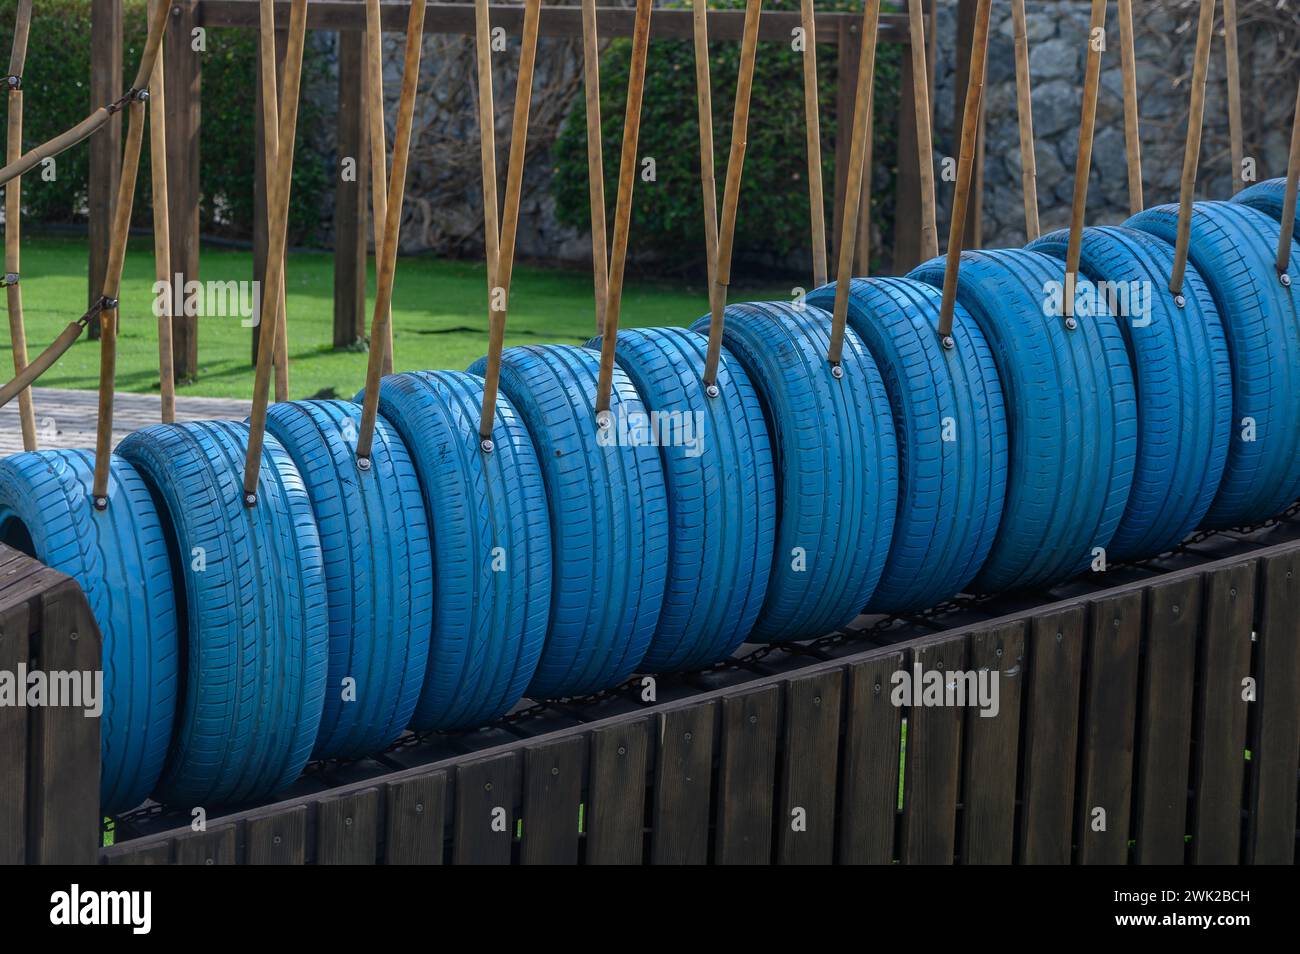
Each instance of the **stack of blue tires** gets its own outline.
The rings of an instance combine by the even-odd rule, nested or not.
[[[1276,272],[1283,186],[1279,179],[1245,190],[1232,202],[1197,203],[1182,293],[1169,291],[1178,209],[1153,207],[1120,226],[1085,229],[1072,320],[1063,316],[1065,233],[1049,234],[1022,250],[972,251],[963,255],[951,340],[938,338],[943,260],[928,261],[906,277],[853,280],[841,364],[827,362],[836,286],[821,287],[797,303],[747,303],[728,307],[717,386],[703,385],[708,323],[621,333],[608,415],[595,413],[600,345],[520,347],[505,351],[490,448],[478,436],[485,370],[398,373],[383,380],[372,457],[362,466],[355,450],[361,410],[355,401],[301,401],[271,407],[255,507],[241,495],[249,428],[238,421],[158,425],[130,435],[111,460],[110,506],[101,513],[89,504],[94,461],[87,451],[26,452],[0,461],[0,539],[80,581],[104,636],[103,811],[120,814],[151,798],[176,808],[258,802],[285,788],[311,760],[359,758],[383,751],[403,734],[482,727],[529,699],[576,697],[615,687],[635,674],[698,670],[730,657],[741,644],[816,639],[864,613],[906,614],[966,593],[1049,586],[1084,571],[1165,553],[1198,528],[1232,528],[1266,521],[1300,496],[1300,222],[1284,226],[1294,237],[1287,273]]]

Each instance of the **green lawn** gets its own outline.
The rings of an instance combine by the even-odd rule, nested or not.
[[[398,370],[464,368],[486,351],[486,289],[483,263],[439,260],[427,255],[399,259],[394,297],[395,365]],[[294,400],[327,392],[350,398],[363,384],[367,359],[364,353],[332,351],[332,256],[325,251],[292,254],[287,269],[290,393]],[[87,256],[85,239],[34,235],[23,241],[22,284],[30,353],[34,356],[85,309],[87,297]],[[515,269],[506,345],[553,342],[579,344],[589,339],[593,325],[592,282],[589,272],[520,266]],[[117,385],[122,391],[157,392],[157,323],[152,311],[153,258],[150,239],[132,240],[124,269]],[[199,317],[199,379],[178,392],[187,395],[249,398],[253,381],[249,362],[251,330],[236,317]],[[705,289],[676,283],[636,282],[625,288],[621,326],[686,325],[706,311]],[[83,338],[40,382],[42,386],[94,389],[98,380],[99,344]],[[252,268],[250,252],[208,247],[202,253],[201,278],[215,281],[250,280]],[[790,299],[790,283],[765,287],[733,287],[732,300]],[[8,334],[0,330],[0,379],[7,379],[11,363]]]

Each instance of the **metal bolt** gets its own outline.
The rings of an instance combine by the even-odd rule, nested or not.
[[[706,396],[712,400],[720,396],[720,388],[715,384],[708,384],[705,389]]]
[[[69,637],[72,641],[76,641],[79,637],[78,632],[74,631],[69,633]]]
[[[255,493],[249,493],[244,496],[245,506],[251,508],[256,506],[257,502],[257,497]]]
[[[690,732],[686,732],[683,737],[685,742],[691,742],[693,738],[693,734]]]
[[[491,782],[487,782],[484,786],[484,792],[490,792],[493,790],[493,786]]]
[[[559,776],[559,771],[558,767],[552,767],[551,772],[552,776]]]
[[[879,694],[882,690],[882,685],[878,682],[873,685],[873,694]]]
[[[999,646],[995,649],[995,657],[1001,657],[1004,652],[1003,647]]]
[[[1229,594],[1231,598],[1235,598],[1237,595],[1237,589],[1234,587],[1230,589]]]
[[[627,751],[625,746],[620,745],[617,749],[617,754],[620,756],[625,756]]]
[[[1061,632],[1057,632],[1055,637],[1058,642],[1063,640],[1063,633]]]
[[[597,416],[597,423],[599,428],[606,429],[611,426],[611,416],[609,411],[602,411]]]
[[[832,376],[838,380],[843,378],[844,374],[842,366],[838,364],[832,366],[831,372]]]
[[[418,803],[414,806],[416,814],[422,814],[424,811],[424,807],[423,803]]]
[[[141,102],[148,102],[150,95],[148,89],[139,89],[136,94],[136,99]]]
[[[1279,276],[1279,280],[1283,287],[1290,287],[1291,283],[1291,279],[1289,274],[1284,272]]]
[[[353,817],[345,817],[344,823],[346,827],[351,827],[353,824]]]
[[[282,842],[282,837],[279,835],[275,835],[272,840],[274,845],[279,846]]]
[[[1186,304],[1186,300],[1184,295],[1180,293],[1175,296],[1174,300],[1175,306],[1181,309],[1184,308]]]
[[[357,464],[358,469],[363,472],[368,472],[371,468],[371,459],[368,457],[358,457]]]
[[[1172,611],[1174,615],[1180,615],[1180,607],[1177,603],[1172,606]]]
[[[480,442],[481,450],[485,453],[492,453],[494,450],[494,442],[489,438],[485,438]]]
[[[95,497],[94,504],[95,509],[101,512],[107,510],[109,502],[107,497],[103,496]]]
[[[748,718],[748,720],[751,725],[756,724],[758,720],[756,715],[751,714]]]
[[[1066,329],[1072,331],[1077,329],[1078,325],[1077,320],[1073,316],[1065,318],[1065,325]]]
[[[952,336],[948,335],[942,336],[941,343],[942,347],[946,350],[953,350],[955,347],[955,342]]]
[[[209,857],[205,859],[205,865],[210,866],[215,864],[214,859]]]

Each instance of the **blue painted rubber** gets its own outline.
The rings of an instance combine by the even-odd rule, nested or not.
[[[956,306],[953,329],[954,348],[944,349],[937,333],[941,296],[931,285],[908,279],[854,279],[849,288],[848,323],[858,334],[879,367],[891,405],[899,459],[898,513],[886,567],[867,609],[887,613],[928,608],[962,591],[976,575],[992,546],[1001,517],[1006,484],[1007,434],[1002,392],[993,358],[981,330],[962,306]],[[807,303],[832,312],[837,284],[833,282],[807,295]]]
[[[272,796],[297,778],[309,757],[321,720],[329,644],[327,597],[319,535],[302,477],[274,435],[266,435],[255,508],[244,506],[242,476],[249,431],[243,423],[206,421],[148,427],[125,438],[118,451],[136,467],[153,493],[167,535],[178,586],[181,649],[185,672],[178,724],[156,797],[166,805],[187,806],[245,802]]]
[[[642,424],[658,447],[665,474],[670,529],[668,571],[663,610],[642,667],[653,672],[699,669],[729,657],[751,631],[765,597],[772,564],[776,519],[776,495],[771,446],[758,397],[744,369],[724,348],[717,375],[718,397],[709,399],[702,384],[708,340],[681,327],[620,331],[617,342],[617,365],[627,373],[652,418]],[[588,345],[598,352],[600,338]]]
[[[1201,526],[1218,529],[1257,523],[1269,518],[1300,497],[1300,372],[1300,251],[1293,241],[1289,271],[1291,288],[1283,287],[1274,269],[1278,225],[1262,212],[1240,203],[1200,201],[1193,206],[1189,259],[1208,285],[1225,330],[1232,368],[1233,392],[1232,427],[1225,470],[1219,490]],[[1173,246],[1176,237],[1178,208],[1173,204],[1148,209],[1129,220],[1127,225],[1148,232]]]
[[[178,653],[172,569],[158,513],[144,481],[127,461],[114,454],[109,467],[109,507],[101,513],[92,507],[94,452],[79,450],[55,450],[18,454],[0,460],[0,543],[19,549],[79,582],[102,634],[104,689],[101,723],[101,811],[112,815],[137,807],[152,791],[163,768],[176,714]]]
[[[1057,581],[1082,571],[1109,545],[1125,509],[1134,474],[1137,429],[1135,388],[1122,333],[1112,315],[1080,317],[1075,331],[1066,330],[1062,317],[1049,306],[1051,288],[1060,289],[1064,271],[1057,260],[1038,252],[1020,250],[972,251],[963,254],[957,296],[983,330],[996,362],[1006,405],[1009,440],[1007,492],[1000,529],[986,562],[973,584],[978,591],[995,591]],[[918,267],[911,275],[939,287],[944,281],[944,260],[937,258]]]
[[[748,303],[728,307],[723,342],[747,372],[759,396],[773,447],[777,484],[778,518],[773,569],[765,601],[751,636],[752,641],[789,641],[823,636],[861,613],[877,587],[889,550],[897,508],[898,454],[887,395],[876,364],[852,327],[845,330],[841,378],[835,378],[827,359],[831,317],[819,308],[778,303]],[[706,333],[709,321],[701,318],[692,329]]]
[[[1264,213],[1279,223],[1282,217],[1286,182],[1286,178],[1276,178],[1257,183],[1241,191],[1231,201],[1246,205]],[[1294,239],[1300,243],[1300,214],[1293,216],[1292,227]]]
[[[546,498],[536,451],[522,422],[504,393],[498,395],[491,453],[482,452],[478,433],[484,389],[483,378],[463,372],[411,372],[382,379],[379,409],[410,447],[437,548],[433,568],[434,614],[427,673],[411,726],[418,731],[476,727],[504,715],[520,700],[535,672],[545,638],[551,597],[551,540]]]
[[[359,470],[355,446],[361,423],[361,407],[350,401],[304,401],[275,404],[268,409],[267,430],[278,438],[302,475],[318,525],[328,593],[330,629],[329,662],[321,724],[311,758],[357,758],[383,750],[405,730],[413,715],[425,677],[432,620],[431,546],[428,521],[419,482],[405,443],[381,415],[376,421],[369,468]]]
[[[1139,432],[1134,482],[1123,517],[1107,551],[1113,561],[1151,557],[1174,547],[1200,524],[1216,495],[1225,465],[1232,422],[1232,379],[1225,333],[1210,292],[1194,266],[1188,267],[1183,292],[1186,305],[1178,307],[1168,287],[1173,264],[1173,248],[1144,232],[1122,227],[1085,228],[1081,242],[1079,304],[1092,310],[1117,310],[1136,383]],[[1056,231],[1028,247],[1065,260],[1069,230]]]
[[[530,346],[507,349],[503,355],[500,385],[524,421],[538,454],[548,499],[552,540],[553,591],[548,630],[540,662],[527,694],[535,699],[582,695],[622,683],[636,671],[650,644],[662,606],[668,561],[668,509],[662,465],[654,446],[631,446],[612,430],[610,441],[599,435],[594,407],[600,358],[588,349],[568,346]],[[615,368],[610,410],[614,423],[645,409],[627,375]],[[486,367],[482,359],[469,369],[478,374]]]

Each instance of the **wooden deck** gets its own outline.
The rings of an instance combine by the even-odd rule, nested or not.
[[[93,448],[95,443],[97,400],[97,392],[33,388],[40,449]],[[118,393],[115,400],[114,429],[114,446],[130,433],[160,421],[160,398],[156,395]],[[177,397],[177,420],[214,419],[244,420],[249,414],[250,402],[241,400],[191,397]],[[0,410],[0,458],[23,450],[18,414],[17,400]]]

